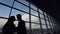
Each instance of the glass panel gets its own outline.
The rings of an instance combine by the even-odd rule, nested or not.
[[[45,16],[45,19],[48,20],[48,18],[49,17]]]
[[[38,16],[38,12],[35,11],[31,9],[31,14]]]
[[[17,0],[19,1],[28,6],[29,6],[29,3],[25,0]]]
[[[45,20],[43,19],[41,19],[41,23],[44,24],[45,24]]]
[[[45,21],[47,22],[47,25],[49,25],[49,21]]]
[[[40,25],[36,24],[31,23],[33,24],[31,24],[32,30],[32,34],[40,34],[41,33],[40,30]]]
[[[12,6],[14,0],[0,0],[0,2],[8,5]]]
[[[40,14],[40,17],[44,19],[44,15]]]
[[[47,27],[50,29],[50,26]]]
[[[39,18],[31,15],[31,22],[39,23]]]
[[[44,11],[44,15],[47,16],[47,15]]]
[[[27,21],[29,21],[29,14],[24,13],[13,9],[12,12],[12,14],[10,15],[16,16],[17,14],[21,14],[22,16],[22,20]]]
[[[49,18],[50,23],[52,21],[54,21]]]
[[[15,2],[14,7],[24,11],[29,13],[29,8],[17,2]]]
[[[29,23],[25,22],[27,33],[28,34],[30,33],[30,28]]]
[[[45,29],[46,29],[46,25],[42,25],[42,28]]]
[[[9,16],[10,10],[11,9],[2,5],[0,5],[0,16],[3,17],[7,17],[8,19]]]
[[[4,19],[0,18],[0,32],[2,32],[2,29],[5,24],[7,21],[7,19]]]
[[[42,15],[43,13],[43,12],[40,8],[39,11]]]
[[[32,4],[31,3],[31,8],[35,9],[36,11],[37,9],[37,7]]]

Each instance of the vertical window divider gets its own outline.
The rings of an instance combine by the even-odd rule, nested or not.
[[[44,10],[43,12],[45,23],[47,30],[48,32],[48,26],[46,20],[44,13]]]
[[[50,23],[48,15],[47,15],[49,23],[50,29],[52,33],[52,28]]]
[[[14,0],[12,6],[11,11],[10,9],[9,18],[12,12],[13,7],[15,2],[15,0]]]
[[[39,10],[39,8],[37,8],[37,9],[39,20],[40,24],[39,22],[40,26],[41,30],[40,28],[41,31],[41,34],[43,34],[43,31],[41,21]]]
[[[32,34],[31,25],[31,7],[30,9],[31,5],[29,1],[29,21],[30,25],[29,23],[30,27],[30,34]]]

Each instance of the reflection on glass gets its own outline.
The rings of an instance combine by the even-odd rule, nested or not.
[[[2,5],[0,5],[0,16],[3,17],[7,17],[8,19],[9,16],[10,10],[11,9]]]
[[[0,18],[0,32],[2,32],[2,29],[5,24],[7,21],[7,19],[4,19]]]
[[[10,6],[12,6],[14,0],[0,0],[0,2],[6,4]]]
[[[14,7],[18,9],[22,10],[29,13],[29,8],[17,2],[15,2]]]
[[[31,15],[31,22],[39,23],[39,18]]]
[[[38,16],[38,12],[35,11],[31,9],[31,14]]]
[[[41,19],[41,23],[44,24],[45,24],[45,20],[43,19]]]
[[[33,34],[39,34],[40,32],[40,25],[31,23],[32,33]]]
[[[22,19],[25,21],[29,21],[29,14],[24,13],[13,9],[11,15],[16,16],[17,14],[21,14],[22,15]]]

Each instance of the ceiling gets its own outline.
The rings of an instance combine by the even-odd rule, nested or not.
[[[60,4],[59,6],[60,1],[56,0],[26,0],[30,2],[39,8],[47,13],[55,19],[60,22]]]

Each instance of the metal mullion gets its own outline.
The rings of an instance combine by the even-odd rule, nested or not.
[[[51,23],[50,25],[50,23],[48,15],[47,15],[49,23],[50,29],[52,33]]]
[[[30,25],[29,23],[30,27],[30,34],[32,34],[31,25],[31,12],[30,5],[31,5],[29,1],[29,21]]]
[[[29,13],[22,10],[18,9],[14,7],[12,7],[3,3],[0,3],[0,4],[13,9],[23,12],[29,14]],[[37,16],[36,16],[32,14],[30,14],[36,17],[39,17]],[[30,7],[30,9],[31,9],[31,8]]]
[[[11,8],[9,16],[9,18],[12,12],[12,10],[13,8]],[[15,2],[15,0],[14,0],[12,6],[13,7]]]
[[[48,32],[48,26],[45,18],[44,11],[43,13],[45,22],[47,30]]]
[[[28,6],[21,2],[17,0],[15,1],[29,8],[29,6]],[[35,11],[36,11],[36,10],[30,7],[31,9]]]
[[[52,28],[54,32],[54,24],[53,26],[54,20],[51,19],[52,24],[53,28]],[[53,21],[53,22],[52,23],[52,21]]]
[[[5,19],[9,19],[5,17],[0,17],[0,18]]]
[[[38,15],[40,24],[41,30],[41,34],[43,34],[43,31],[41,21],[39,10],[39,8],[37,8]]]

